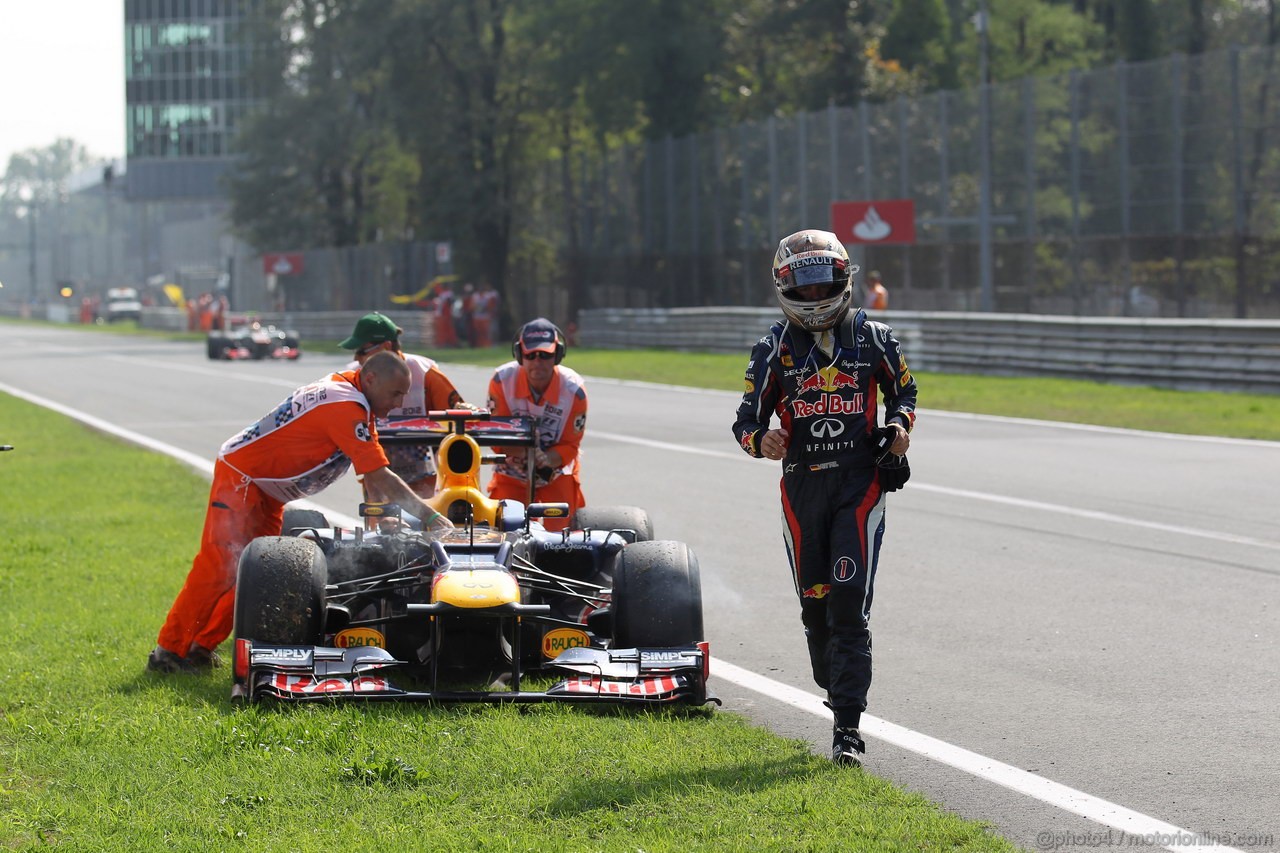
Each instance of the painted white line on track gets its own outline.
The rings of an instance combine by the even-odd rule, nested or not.
[[[182,462],[205,476],[212,477],[214,465],[210,460],[83,412],[26,392],[0,382],[0,391],[76,420],[94,429],[114,436],[147,449],[169,456]],[[339,515],[311,501],[295,501],[297,506],[326,512],[330,520],[344,526],[353,527],[361,523],[353,517]]]
[[[1211,847],[1218,850],[1242,853],[1184,829],[910,729],[864,714],[861,723],[863,733],[903,749],[943,763],[1031,798],[1136,836],[1156,840],[1155,845],[1174,852],[1189,847]],[[93,428],[179,460],[206,475],[212,475],[213,463],[196,455],[66,406],[0,383],[0,391],[81,422]],[[713,676],[730,682],[829,721],[830,713],[818,696],[771,679],[717,658],[712,661]],[[294,504],[324,512],[330,521],[341,526],[357,526],[358,520],[310,501],[299,501]],[[1164,840],[1184,840],[1181,844],[1159,843]]]
[[[932,485],[925,483],[912,483],[914,488],[955,497],[983,501],[1060,514],[1097,521],[1131,526],[1228,543],[1246,545],[1280,551],[1280,542],[1265,540],[1216,531],[1174,525],[1117,515],[1110,513],[981,492]]]
[[[948,765],[1016,792],[1128,834],[1165,842],[1152,845],[1175,851],[1191,847],[1207,847],[1230,852],[1237,849],[1216,844],[1210,839],[1182,828],[921,733],[863,713],[860,728],[862,733],[898,747]],[[832,715],[820,697],[760,675],[714,657],[711,664],[712,675],[829,721]]]
[[[1110,434],[1114,435],[1188,442],[1245,446],[1265,449],[1280,450],[1280,442],[1266,440],[1207,435],[1180,434],[1100,425],[1074,423],[1026,418],[925,409],[918,412],[933,418],[964,420],[1031,426],[1064,430]]]
[[[1193,442],[1250,446],[1280,450],[1280,441],[1275,441],[1218,436],[1171,433],[1110,426],[1064,422],[1037,419],[919,408],[917,412],[930,418],[965,420],[1101,433],[1144,438],[1152,438]],[[623,380],[601,377],[585,376],[594,384],[616,385],[622,387],[635,387],[682,393],[693,393],[701,396],[712,395],[730,399],[741,399],[742,393],[715,389],[705,389],[635,380]]]
[[[1280,542],[1260,539],[1216,531],[1169,524],[1046,502],[922,483],[912,479],[911,488],[917,491],[925,491],[968,500],[976,500],[1128,526],[1240,545],[1244,545],[1280,551]],[[663,450],[738,461],[744,458],[744,453],[714,450],[598,431],[589,431],[587,436]],[[748,461],[766,461],[747,458]]]
[[[736,462],[744,460],[766,462],[769,460],[755,460],[747,456],[740,450],[734,452],[714,450],[687,445],[678,444],[595,430],[590,430],[585,434],[592,438],[599,438],[661,450],[685,453],[714,458],[730,459]]]
[[[117,437],[150,450],[167,455],[184,463],[201,473],[212,476],[213,463],[205,458],[125,428],[120,427],[97,417],[32,394],[0,382],[0,390],[13,396],[38,406],[46,408],[78,421],[97,430]]]

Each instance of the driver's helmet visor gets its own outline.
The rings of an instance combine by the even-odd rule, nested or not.
[[[788,298],[809,301],[825,300],[836,296],[847,286],[846,266],[841,260],[831,259],[826,263],[814,263],[802,265],[790,265],[779,270],[781,288]],[[801,288],[807,288],[801,292],[796,292]]]

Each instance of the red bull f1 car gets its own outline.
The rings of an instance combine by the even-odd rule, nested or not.
[[[278,359],[296,360],[301,357],[300,340],[297,331],[279,329],[273,325],[265,325],[257,321],[240,321],[231,323],[227,330],[214,330],[209,332],[207,338],[207,355],[210,360],[255,360]]]
[[[449,535],[436,540],[403,523],[395,506],[361,504],[364,525],[351,530],[331,526],[319,511],[286,507],[284,535],[254,539],[240,558],[234,616],[233,697],[252,701],[270,698],[292,702],[341,699],[454,702],[569,702],[651,705],[719,703],[707,690],[709,650],[704,637],[698,560],[685,543],[655,540],[648,514],[638,507],[583,507],[564,531],[546,531],[539,519],[564,516],[568,505],[492,500],[480,490],[480,464],[500,460],[499,448],[534,446],[537,422],[527,417],[495,417],[484,411],[454,410],[379,425],[381,442],[434,448],[438,464],[437,493],[428,502],[457,525]],[[525,689],[532,679],[541,689]]]

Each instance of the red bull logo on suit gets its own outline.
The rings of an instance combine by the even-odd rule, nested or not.
[[[843,388],[859,389],[859,385],[856,375],[847,374],[833,365],[821,368],[803,379],[797,386],[797,393],[802,394],[811,391],[833,391]]]
[[[794,417],[809,417],[817,415],[852,415],[861,414],[865,407],[864,393],[858,393],[848,396],[838,393],[844,389],[859,389],[857,376],[843,372],[833,365],[816,370],[797,384],[796,397],[803,398],[812,392],[820,392],[816,400],[796,399],[790,403]]]
[[[865,408],[864,395],[860,392],[847,399],[838,393],[831,392],[822,394],[816,401],[794,400],[791,404],[793,417],[802,418],[820,415],[855,415],[863,413]]]

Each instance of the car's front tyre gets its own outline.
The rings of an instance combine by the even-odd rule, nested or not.
[[[665,540],[632,543],[622,550],[615,568],[611,603],[613,648],[687,646],[703,640],[703,620],[699,565],[695,554],[684,543]]]
[[[324,594],[328,576],[326,557],[314,542],[299,537],[283,536],[279,537],[260,537],[252,541],[242,554],[239,562],[234,609],[234,637],[263,643],[286,645],[312,645],[321,643],[325,616]]]

